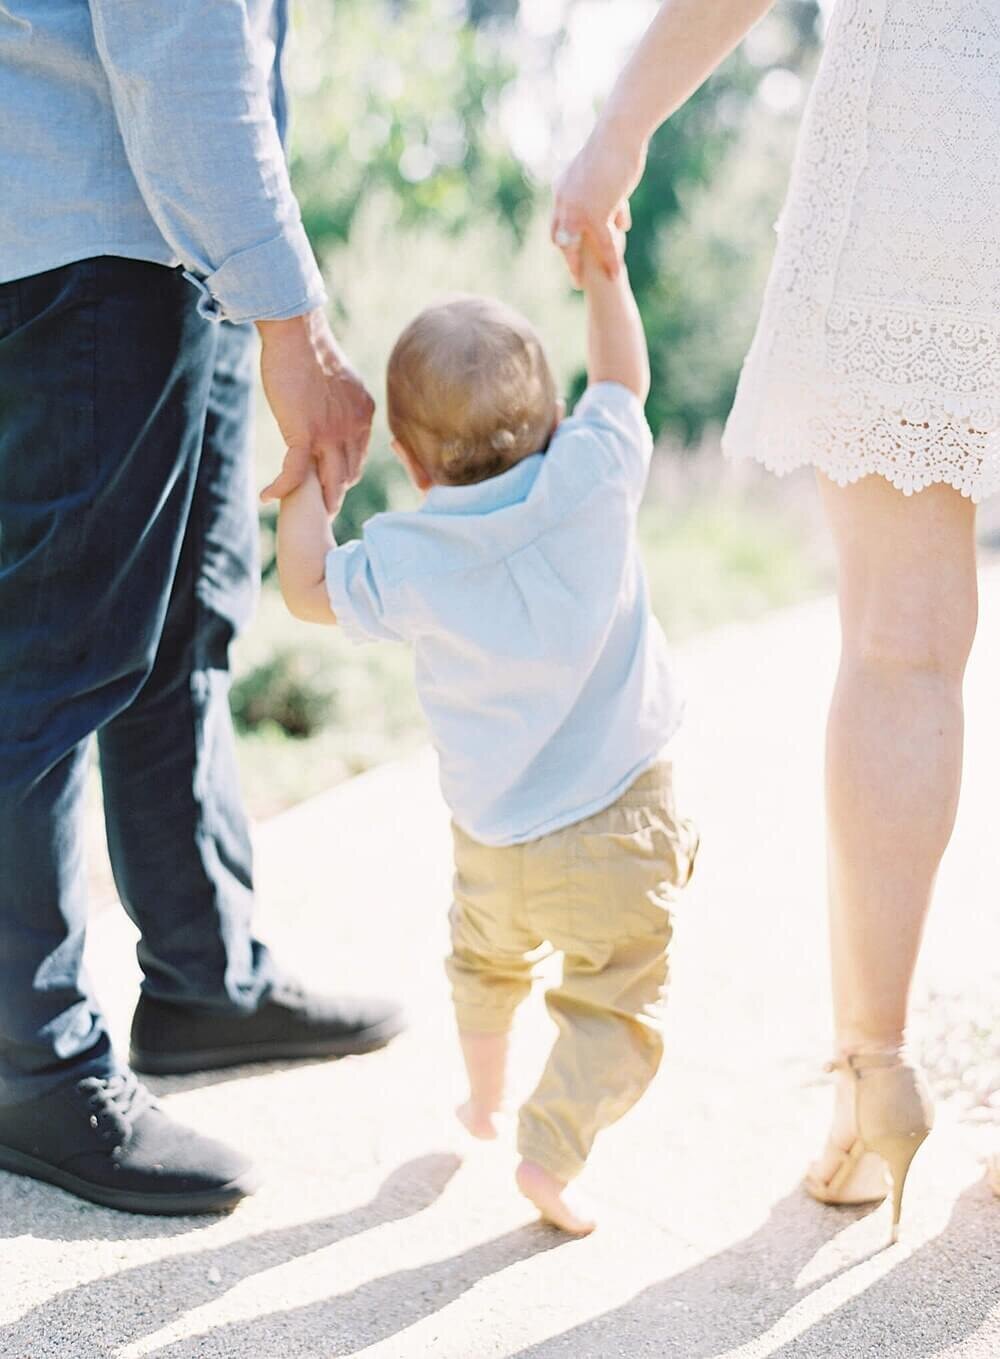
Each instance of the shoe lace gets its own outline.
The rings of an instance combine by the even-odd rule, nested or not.
[[[131,1072],[86,1078],[77,1084],[79,1092],[84,1095],[91,1110],[90,1123],[106,1140],[116,1142],[112,1154],[118,1157],[131,1137],[134,1125],[143,1113],[157,1106],[153,1097]]]

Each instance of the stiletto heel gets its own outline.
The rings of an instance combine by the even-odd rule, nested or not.
[[[921,1134],[913,1134],[903,1137],[889,1137],[870,1142],[871,1150],[885,1160],[892,1182],[892,1214],[890,1243],[894,1244],[898,1239],[904,1187],[913,1159],[928,1135],[926,1131]]]
[[[829,1069],[847,1072],[853,1077],[856,1140],[842,1155],[832,1174],[824,1178],[813,1169],[806,1175],[805,1189],[822,1203],[841,1205],[881,1202],[887,1195],[886,1169],[890,1178],[892,1197],[892,1225],[890,1242],[897,1241],[905,1183],[914,1158],[933,1126],[933,1108],[926,1082],[920,1073],[895,1052],[854,1054],[832,1064]]]

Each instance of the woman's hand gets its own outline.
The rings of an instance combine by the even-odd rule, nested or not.
[[[563,251],[577,285],[581,277],[581,244],[588,237],[604,271],[613,279],[621,268],[608,227],[611,222],[626,230],[629,224],[628,199],[644,173],[648,141],[659,126],[678,109],[733,49],[748,30],[772,5],[771,0],[662,0],[653,20],[613,87],[594,133],[557,184],[551,238]]]
[[[585,145],[557,182],[551,230],[552,241],[562,250],[575,283],[580,287],[582,278],[582,248],[585,237],[589,242],[608,278],[616,278],[621,266],[620,251],[613,228],[626,232],[631,224],[628,200],[644,173],[646,158],[646,141],[633,139],[609,125],[599,124]]]

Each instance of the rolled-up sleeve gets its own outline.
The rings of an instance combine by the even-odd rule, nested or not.
[[[653,449],[653,438],[645,417],[642,404],[634,393],[619,383],[607,381],[590,386],[580,400],[567,427],[584,427],[598,434],[618,465],[623,469],[632,493],[641,497],[647,480]]]
[[[325,574],[328,597],[338,623],[350,641],[360,643],[380,640],[405,641],[402,620],[394,617],[391,622],[388,617],[387,592],[379,580],[377,571],[365,542],[356,541],[329,551],[326,559]]]
[[[305,313],[326,301],[322,279],[302,224],[270,102],[267,74],[256,60],[245,0],[174,0],[168,5],[152,5],[143,0],[89,0],[98,54],[107,75],[130,166],[148,208],[169,245],[203,293],[202,311],[235,322],[287,318]]]

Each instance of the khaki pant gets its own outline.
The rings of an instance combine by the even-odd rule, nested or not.
[[[461,1032],[505,1033],[532,985],[532,953],[546,942],[565,954],[562,982],[547,993],[547,1006],[560,1031],[539,1085],[519,1114],[519,1153],[566,1181],[580,1173],[597,1133],[627,1112],[646,1089],[661,1062],[660,1010],[668,977],[668,952],[673,930],[672,905],[692,872],[699,837],[691,824],[675,815],[671,763],[662,760],[641,776],[615,804],[590,818],[529,843],[500,848],[483,846],[455,827],[455,900],[451,915],[453,951],[447,965]]]

